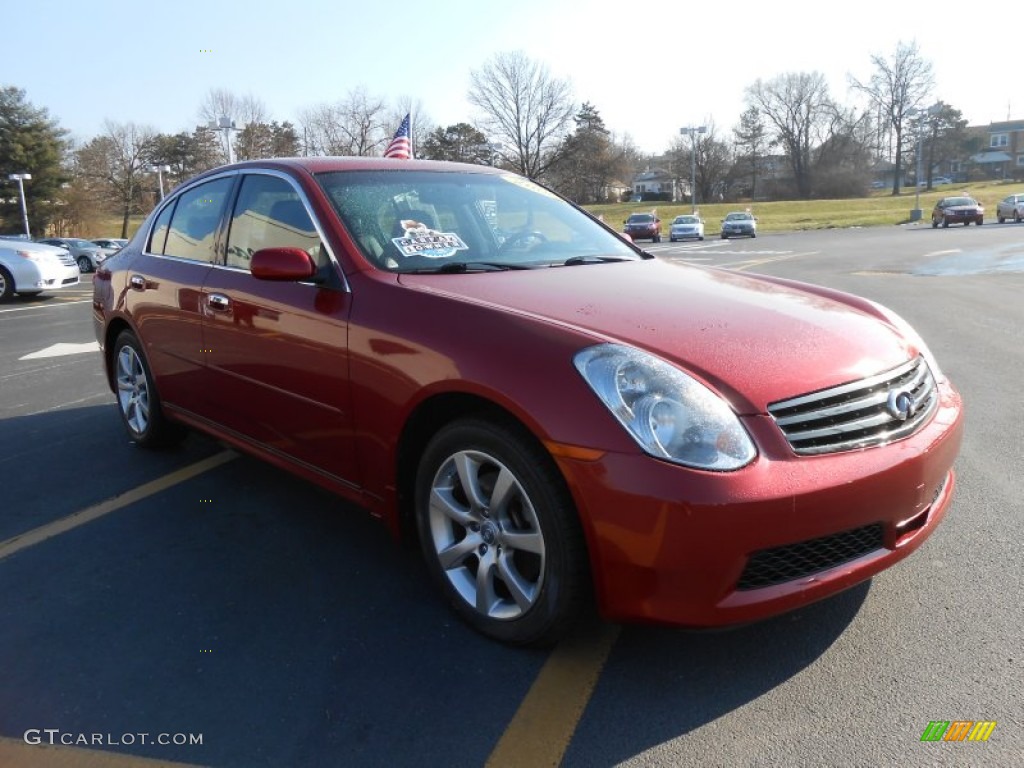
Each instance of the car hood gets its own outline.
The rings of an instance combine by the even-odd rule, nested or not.
[[[873,375],[903,363],[917,352],[888,323],[838,300],[739,273],[653,260],[518,271],[441,275],[401,275],[400,282],[407,287],[488,305],[574,329],[598,341],[616,341],[645,349],[675,363],[715,387],[741,413],[764,413],[769,403]]]

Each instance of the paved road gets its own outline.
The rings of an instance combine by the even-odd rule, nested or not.
[[[0,303],[0,583],[5,586],[0,608],[0,765],[83,764],[86,752],[26,746],[22,736],[32,728],[101,752],[99,764],[139,765],[138,756],[209,766],[434,766],[537,765],[554,753],[568,766],[847,765],[1018,765],[1024,763],[1024,606],[1022,469],[1024,294],[1024,225],[962,229],[896,228],[806,233],[650,246],[659,257],[806,279],[865,295],[895,308],[918,328],[966,398],[969,422],[959,469],[959,494],[945,523],[916,555],[868,583],[822,604],[755,626],[715,633],[598,625],[552,653],[511,651],[479,638],[452,618],[435,596],[415,555],[393,544],[377,522],[325,493],[196,435],[168,454],[139,451],[125,440],[94,353],[72,346],[92,342],[87,287],[43,300]],[[921,733],[934,720],[992,720],[998,723],[987,743],[921,743]],[[171,742],[200,735],[203,743],[152,744],[164,733]]]

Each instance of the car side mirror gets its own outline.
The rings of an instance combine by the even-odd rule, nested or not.
[[[256,251],[251,257],[250,268],[251,274],[258,279],[272,281],[287,281],[294,282],[308,280],[315,276],[317,268],[310,256],[304,251],[297,248],[267,248]]]

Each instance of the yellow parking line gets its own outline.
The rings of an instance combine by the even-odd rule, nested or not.
[[[52,537],[76,528],[121,508],[143,499],[215,468],[235,458],[237,454],[232,451],[224,451],[132,489],[120,495],[21,534],[0,543],[0,560]]]
[[[546,662],[487,761],[486,768],[539,768],[559,765],[570,742],[609,654],[619,634],[619,627],[605,623],[583,628],[559,644]]]
[[[169,768],[200,768],[191,764],[179,763],[170,761],[68,746],[30,745],[19,740],[0,737],[0,765],[28,768],[155,768],[162,766]]]

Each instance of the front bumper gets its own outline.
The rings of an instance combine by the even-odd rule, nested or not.
[[[33,269],[27,271],[23,279],[17,281],[17,289],[24,292],[35,291],[49,291],[80,284],[80,272],[77,265],[65,265],[61,263],[42,263],[36,262]]]
[[[865,580],[909,555],[933,532],[950,506],[955,482],[952,469],[962,439],[963,423],[960,396],[943,382],[939,407],[930,422],[913,436],[881,447],[814,457],[797,457],[790,451],[774,422],[761,416],[743,419],[762,452],[750,466],[731,473],[699,472],[638,454],[606,454],[597,461],[558,458],[580,511],[587,537],[600,607],[607,619],[706,627],[745,623],[791,610],[836,593]],[[807,552],[860,536],[863,531],[877,532],[877,542],[864,551],[851,550],[853,558],[783,581],[763,579],[763,568],[751,578],[751,569],[788,556],[805,557]],[[787,574],[770,563],[769,573]]]

